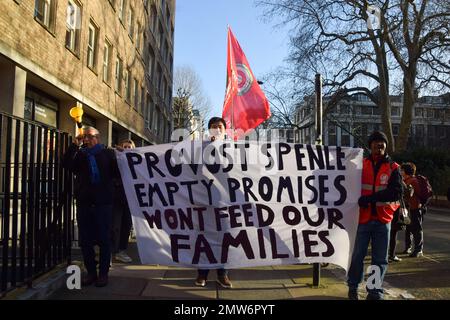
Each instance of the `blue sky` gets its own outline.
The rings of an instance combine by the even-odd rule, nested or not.
[[[268,23],[262,21],[262,9],[254,6],[253,0],[176,0],[174,66],[189,65],[195,70],[201,79],[205,93],[210,97],[213,105],[210,116],[221,116],[222,110],[226,80],[226,59],[227,25],[229,25],[245,53],[255,77],[258,78],[282,64],[283,60],[287,55],[289,38],[287,30],[273,29],[273,22]]]

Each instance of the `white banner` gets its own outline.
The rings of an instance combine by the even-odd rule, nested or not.
[[[280,143],[187,141],[174,144],[158,145],[117,152],[117,158],[136,233],[140,258],[143,264],[159,264],[211,269],[224,267],[230,269],[242,267],[316,262],[336,264],[348,270],[359,218],[357,201],[361,193],[362,149]]]

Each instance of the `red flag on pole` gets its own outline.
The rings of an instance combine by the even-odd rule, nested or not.
[[[228,128],[245,132],[256,127],[271,116],[270,112],[269,103],[256,80],[251,70],[245,55],[232,32],[230,27],[228,27],[227,64],[227,85],[222,117],[225,119]],[[237,132],[237,136],[242,136],[242,133]]]

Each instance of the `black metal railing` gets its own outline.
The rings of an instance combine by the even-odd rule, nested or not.
[[[26,284],[31,288],[33,279],[49,271],[57,265],[65,262],[70,263],[74,213],[72,202],[72,175],[62,167],[62,156],[67,149],[71,140],[69,134],[43,125],[6,114],[0,112],[0,297],[15,288]]]

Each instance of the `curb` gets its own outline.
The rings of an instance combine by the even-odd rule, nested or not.
[[[66,272],[67,264],[63,264],[58,266],[57,266],[55,270],[49,274],[45,275],[40,279],[35,280],[32,288],[18,288],[16,293],[12,292],[9,296],[7,295],[6,299],[11,300],[44,300],[49,298],[52,294],[66,285],[67,274]],[[81,262],[77,261],[72,261],[72,265],[73,264],[81,266]]]

